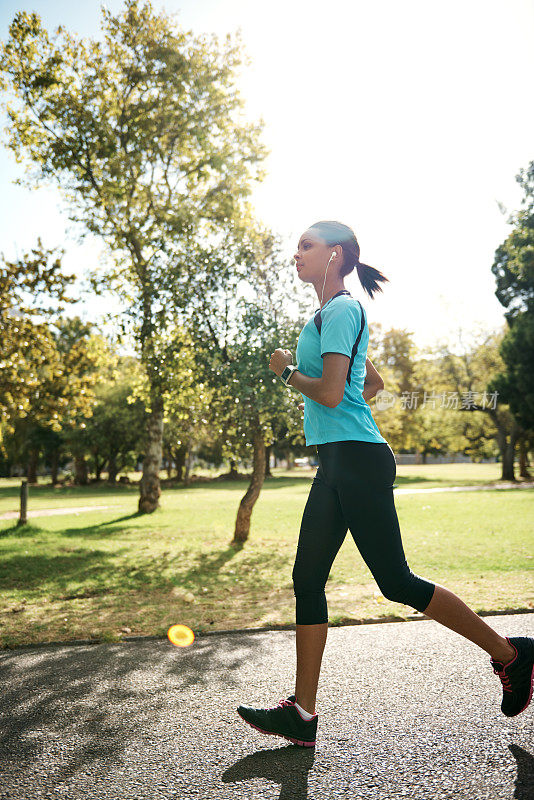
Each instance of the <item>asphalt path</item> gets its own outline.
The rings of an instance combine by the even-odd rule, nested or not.
[[[500,712],[502,688],[485,651],[431,620],[329,628],[317,701],[319,717],[316,749],[301,748],[277,737],[265,736],[246,725],[235,712],[239,704],[268,707],[294,692],[295,630],[226,633],[198,636],[189,648],[176,648],[166,640],[149,639],[109,644],[20,648],[0,653],[0,800],[31,800],[45,798],[140,800],[191,798],[218,800],[229,798],[301,800],[307,799],[430,800],[534,800],[534,701],[523,714],[509,719]],[[534,635],[533,614],[484,617],[501,635]]]

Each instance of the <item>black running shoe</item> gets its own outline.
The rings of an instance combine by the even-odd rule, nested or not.
[[[280,736],[287,739],[295,744],[306,747],[314,747],[316,743],[316,737],[318,716],[316,713],[310,721],[304,720],[294,703],[296,699],[294,694],[285,699],[281,700],[276,707],[265,709],[254,708],[241,705],[236,709],[243,720],[262,733]]]
[[[534,682],[534,638],[526,637],[505,637],[517,653],[507,665],[490,658],[493,670],[499,676],[503,686],[503,697],[501,708],[503,714],[510,717],[518,715],[527,708],[532,698]]]

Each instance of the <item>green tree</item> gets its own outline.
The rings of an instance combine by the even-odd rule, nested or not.
[[[502,333],[482,334],[474,345],[459,355],[451,352],[444,348],[442,352],[443,367],[459,397],[458,410],[462,413],[463,423],[463,434],[469,444],[465,452],[480,453],[480,449],[491,438],[496,440],[501,457],[503,480],[515,480],[514,469],[514,460],[517,443],[525,434],[509,407],[495,390],[493,383],[494,378],[503,368],[503,362],[500,353],[500,344],[503,337]]]
[[[102,238],[110,251],[113,265],[94,278],[93,286],[116,290],[129,305],[129,321],[151,389],[139,510],[148,513],[158,506],[165,387],[155,355],[159,333],[168,329],[170,307],[184,302],[179,292],[189,265],[190,242],[248,216],[246,199],[252,180],[264,177],[257,164],[267,153],[258,141],[261,125],[247,124],[242,118],[243,102],[235,86],[235,73],[242,61],[238,34],[234,45],[229,34],[222,47],[214,36],[211,41],[180,29],[171,17],[154,11],[150,3],[126,0],[123,10],[115,16],[102,6],[102,40],[80,39],[59,26],[51,38],[36,13],[17,13],[1,52],[3,84],[15,101],[6,103],[11,129],[7,143],[18,159],[37,169],[28,178],[29,185],[46,181],[59,186],[70,205],[70,219],[81,226],[82,236],[89,232]]]
[[[134,467],[142,442],[145,417],[145,406],[141,400],[131,398],[135,383],[141,371],[141,366],[135,358],[122,356],[110,361],[103,373],[95,390],[96,403],[91,418],[85,422],[84,440],[87,444],[96,479],[100,479],[103,470],[107,470],[109,483],[114,484],[118,474],[128,467]]]
[[[64,251],[43,248],[42,243],[38,238],[37,246],[14,261],[8,261],[3,254],[0,266],[0,418],[2,422],[0,430],[5,435],[13,431],[16,420],[29,413],[31,404],[38,400],[41,393],[41,386],[54,372],[59,362],[57,343],[49,324],[66,304],[76,301],[67,295],[68,286],[75,280],[75,276],[63,274],[61,262]]]
[[[384,390],[395,396],[394,406],[383,408],[374,398],[371,404],[373,415],[382,434],[396,452],[415,448],[415,426],[413,408],[402,398],[416,390],[415,372],[418,353],[412,338],[413,334],[407,330],[392,328],[383,333],[381,323],[375,323],[370,331],[368,356],[384,380]]]
[[[502,401],[508,403],[511,411],[518,423],[531,439],[534,434],[534,160],[526,170],[521,170],[516,177],[524,191],[521,210],[510,216],[508,223],[514,226],[504,243],[497,248],[494,262],[491,269],[496,279],[496,297],[507,310],[505,317],[509,328],[501,341],[500,352],[505,368],[492,380],[492,389],[499,392]]]
[[[84,420],[92,415],[95,400],[94,390],[107,356],[108,343],[100,336],[92,333],[92,325],[76,318],[59,318],[50,329],[51,343],[48,360],[38,371],[39,382],[25,409],[21,410],[15,425],[27,465],[28,482],[33,483],[37,481],[37,467],[44,449],[49,456],[54,445],[58,448],[55,457],[59,461],[59,452],[67,432],[85,425]],[[50,431],[64,434],[51,440]]]
[[[274,440],[282,422],[287,426],[288,436],[301,436],[303,419],[297,403],[302,399],[299,393],[284,386],[268,366],[271,353],[278,347],[288,348],[295,355],[298,334],[303,324],[303,303],[291,319],[287,310],[288,298],[297,296],[293,271],[282,262],[280,240],[258,224],[239,237],[227,237],[211,248],[197,246],[194,259],[196,280],[202,288],[202,292],[192,292],[188,306],[189,329],[195,343],[198,380],[210,389],[210,402],[204,416],[225,436],[222,447],[223,458],[252,460],[251,480],[238,508],[232,544],[241,544],[248,538],[252,511],[265,479],[266,446]]]
[[[424,464],[428,455],[442,455],[457,449],[461,441],[458,430],[460,419],[455,408],[450,408],[448,402],[451,385],[444,370],[441,360],[434,352],[418,358],[413,374],[413,385],[415,393],[414,408],[409,410],[409,435],[412,445],[421,455]]]
[[[180,479],[189,480],[189,462],[192,449],[195,443],[203,440],[206,434],[211,438],[216,437],[215,429],[220,425],[214,418],[208,426],[209,409],[211,402],[210,388],[202,380],[199,374],[195,344],[189,330],[178,315],[166,331],[161,331],[153,339],[153,354],[154,364],[158,369],[161,384],[164,389],[162,396],[164,408],[163,447],[167,460],[175,460]],[[150,407],[150,386],[146,373],[142,371],[137,373],[133,386],[130,400],[141,399],[146,407]]]

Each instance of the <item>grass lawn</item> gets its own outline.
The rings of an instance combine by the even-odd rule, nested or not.
[[[112,642],[129,635],[164,635],[171,624],[184,623],[197,632],[294,623],[295,605],[291,576],[302,514],[315,469],[275,470],[273,478],[267,479],[253,513],[249,539],[242,548],[230,547],[238,505],[248,481],[205,483],[164,487],[160,509],[150,515],[137,516],[138,486],[132,485],[51,488],[43,483],[30,489],[29,510],[86,506],[110,506],[107,510],[37,517],[20,529],[13,520],[0,520],[0,647],[77,639]],[[477,612],[532,608],[534,612],[533,549],[532,545],[533,491],[500,489],[479,492],[402,495],[395,500],[408,562],[413,571],[456,592]],[[326,587],[330,624],[393,616],[404,619],[417,613],[412,608],[383,599],[349,532],[336,558]],[[396,483],[399,487],[441,486],[500,482],[500,464],[399,465]],[[0,514],[17,509],[20,479],[1,479],[0,484]]]

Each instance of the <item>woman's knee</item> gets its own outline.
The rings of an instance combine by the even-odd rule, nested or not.
[[[309,565],[296,562],[293,569],[292,574],[293,589],[295,595],[314,594],[319,594],[324,591],[328,575],[323,575],[321,571],[311,570]]]
[[[386,599],[396,602],[411,606],[417,610],[422,611],[428,606],[434,590],[435,584],[415,574],[411,570],[400,576],[395,576],[395,578],[380,582],[379,585],[380,590]]]
[[[296,624],[316,624],[328,622],[328,613],[326,595],[324,591],[318,592],[302,594],[296,594]]]

